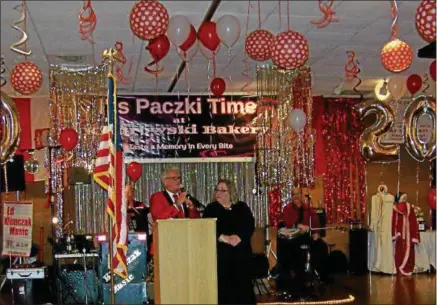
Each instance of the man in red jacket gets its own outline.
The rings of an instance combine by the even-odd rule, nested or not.
[[[299,233],[290,239],[278,238],[278,261],[281,269],[280,273],[284,276],[286,281],[291,280],[296,280],[291,285],[299,290],[300,285],[308,274],[306,269],[307,257],[307,246],[311,255],[311,268],[316,271],[321,278],[325,279],[326,274],[324,271],[324,267],[328,253],[327,245],[319,235],[319,230],[310,231],[310,223],[312,228],[320,228],[320,222],[318,216],[313,208],[308,203],[303,201],[300,189],[295,188],[292,192],[292,201],[284,207],[283,214],[283,219],[284,225],[288,228],[295,228],[299,229]]]
[[[150,199],[150,209],[153,221],[161,219],[184,218],[199,218],[200,214],[191,200],[187,198],[187,193],[181,190],[181,178],[179,169],[175,168],[166,168],[162,174],[161,181],[164,187],[164,190],[153,194]]]

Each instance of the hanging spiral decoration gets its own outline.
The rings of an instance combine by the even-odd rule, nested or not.
[[[5,71],[5,67],[4,58],[2,54],[1,58],[0,75],[1,78],[0,83],[0,87],[3,87],[7,82],[4,76]]]
[[[22,33],[22,38],[18,41],[14,43],[10,46],[10,49],[15,52],[24,56],[30,56],[31,54],[31,50],[27,51],[26,48],[23,50],[19,49],[18,47],[27,42],[28,36],[25,30],[22,30],[18,25],[24,22],[25,22],[26,16],[25,9],[25,5],[23,2],[22,4],[16,5],[13,9],[21,13],[21,15],[19,19],[15,21],[11,27],[17,30]]]
[[[92,40],[92,35],[96,27],[97,21],[97,17],[93,9],[91,4],[91,0],[86,0],[83,5],[83,8],[80,10],[79,15],[79,32],[81,35],[81,39],[83,40],[87,40],[91,43],[93,44],[95,43],[93,39]]]

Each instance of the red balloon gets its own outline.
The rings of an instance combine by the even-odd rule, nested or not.
[[[428,204],[429,208],[434,209],[435,211],[436,207],[436,188],[431,188],[428,193]]]
[[[216,97],[221,97],[225,91],[226,89],[226,85],[225,81],[221,78],[214,78],[211,83],[210,86],[210,88],[213,93]]]
[[[142,166],[137,162],[131,162],[127,167],[127,174],[130,179],[134,182],[138,181],[138,180],[142,175]]]
[[[184,52],[185,52],[193,46],[196,41],[197,38],[196,35],[197,34],[195,29],[193,25],[191,25],[190,32],[188,37],[185,41],[180,47],[180,49]]]
[[[436,60],[435,60],[431,63],[430,68],[430,70],[429,70],[431,77],[432,77],[433,81],[436,81]]]
[[[421,89],[422,85],[422,80],[420,76],[416,74],[413,74],[409,76],[407,80],[407,87],[410,93],[413,95],[419,91]]]
[[[216,23],[211,21],[207,21],[207,22],[202,23],[198,31],[198,37],[200,41],[201,41],[203,45],[213,52],[217,49],[221,41],[220,40],[217,34],[216,29]]]
[[[69,151],[73,150],[76,146],[78,142],[78,135],[76,131],[72,128],[64,128],[61,132],[59,138],[60,145],[65,149],[63,150]]]
[[[165,34],[160,36],[156,38],[151,40],[146,48],[154,59],[154,63],[157,63],[163,58],[167,55],[170,47],[170,42],[166,35]]]

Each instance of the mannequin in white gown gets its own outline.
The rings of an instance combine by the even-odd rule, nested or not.
[[[395,274],[396,270],[394,262],[392,232],[392,220],[394,200],[394,196],[388,193],[386,185],[381,185],[379,186],[376,194],[372,196],[371,209],[370,229],[374,232],[374,246],[373,250],[374,262],[373,266],[370,266],[371,270],[390,274]]]

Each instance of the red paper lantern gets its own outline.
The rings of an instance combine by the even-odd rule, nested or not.
[[[304,65],[308,58],[309,54],[309,50],[308,43],[305,37],[301,34],[292,30],[288,30],[281,33],[276,36],[274,41],[271,47],[271,54],[273,63],[280,68],[287,69],[296,69]]]
[[[256,61],[265,61],[271,58],[271,54],[270,49],[275,37],[268,30],[259,29],[250,33],[247,37],[245,43],[245,50],[248,56],[252,59]]]
[[[130,13],[130,25],[131,29],[135,35],[139,38],[143,40],[150,40],[155,38],[165,33],[168,27],[169,20],[169,16],[166,8],[160,2],[156,1],[146,0],[142,0],[134,5]]]
[[[436,40],[436,0],[423,0],[417,9],[415,18],[416,28],[420,36],[426,41],[430,43]]]
[[[127,174],[130,179],[134,182],[136,182],[142,175],[142,169],[141,165],[137,162],[131,162],[127,167]]]
[[[37,92],[40,88],[42,84],[42,74],[38,66],[33,63],[29,61],[24,61],[14,66],[10,74],[10,79],[12,86],[14,90],[24,95],[30,95]]]
[[[63,150],[69,151],[73,150],[76,146],[78,142],[78,135],[76,131],[72,128],[64,128],[61,132],[59,138],[60,145],[65,149]]]
[[[382,63],[386,70],[393,72],[400,72],[405,70],[411,65],[413,57],[413,53],[411,47],[407,43],[399,39],[395,39],[385,44],[381,51],[381,59]]]

